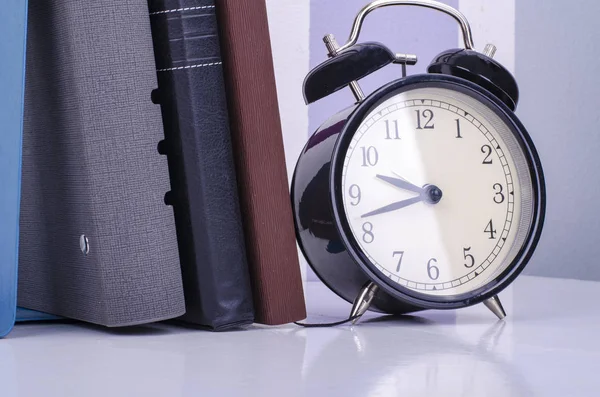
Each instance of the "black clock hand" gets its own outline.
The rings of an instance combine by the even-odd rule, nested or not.
[[[398,210],[425,200],[422,194],[420,196],[408,199],[393,203],[378,209],[362,215],[361,218],[364,218],[393,211]]]
[[[386,182],[392,185],[402,189],[412,191],[421,194],[423,193],[424,189],[402,179],[381,175],[376,175],[377,178]]]

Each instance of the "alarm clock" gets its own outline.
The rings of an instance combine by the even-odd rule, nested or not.
[[[324,37],[330,58],[310,72],[304,81],[304,95],[307,105],[346,87],[352,90],[357,101],[330,118],[309,139],[298,160],[292,183],[292,203],[298,243],[308,263],[322,282],[343,299],[354,304],[350,318],[355,321],[368,309],[382,313],[400,314],[427,309],[455,309],[483,302],[501,319],[506,315],[497,294],[516,279],[531,257],[541,235],[545,210],[545,187],[541,163],[531,138],[515,114],[519,91],[514,77],[494,59],[495,47],[488,44],[482,52],[475,51],[468,21],[460,12],[449,6],[435,1],[405,1],[379,0],[366,5],[356,16],[348,42],[340,47],[331,34]],[[465,48],[444,51],[431,62],[425,74],[406,76],[406,66],[417,62],[416,55],[395,53],[379,42],[358,43],[364,18],[374,9],[401,5],[423,6],[443,12],[453,17],[461,27]],[[403,76],[365,96],[356,81],[389,64],[402,64]]]

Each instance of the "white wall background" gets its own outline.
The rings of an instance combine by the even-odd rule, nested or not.
[[[296,162],[307,140],[308,126],[308,108],[304,102],[302,92],[302,85],[304,78],[309,73],[309,39],[310,17],[310,0],[267,0],[267,5],[274,62],[285,149],[288,174],[288,178],[291,184],[292,177]],[[299,250],[302,275],[306,280],[307,265]]]
[[[598,25],[600,2],[593,0],[581,0],[574,2],[531,0],[519,0],[516,4],[516,76],[520,84],[521,96],[518,114],[528,129],[538,149],[545,172],[548,199],[546,221],[540,244],[527,271],[539,275],[600,281],[600,221],[598,199],[600,195],[600,114],[598,107],[600,92],[600,64],[597,59],[600,48],[600,29]]]
[[[476,50],[482,51],[487,43],[493,44],[498,48],[494,58],[497,60],[510,71],[514,74],[515,68],[515,0],[459,0],[459,9],[467,18],[471,25],[475,47]],[[463,46],[462,36],[459,32],[459,47]]]
[[[290,181],[292,176],[296,161],[307,139],[308,123],[308,109],[304,102],[302,94],[302,83],[309,70],[309,39],[310,17],[310,0],[267,0],[267,4],[275,70],[286,154],[286,160],[288,164],[288,174]]]

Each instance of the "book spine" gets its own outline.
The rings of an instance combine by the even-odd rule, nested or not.
[[[27,0],[19,0],[12,2],[0,12],[0,52],[5,59],[0,77],[0,84],[2,91],[0,98],[0,125],[2,129],[2,138],[0,142],[0,219],[0,339],[12,330],[15,319],[17,292],[16,293],[19,234],[19,214],[23,108],[24,102],[25,50],[27,15]]]
[[[172,189],[166,201],[174,206],[187,310],[184,321],[220,330],[254,322],[254,311],[240,210],[227,107],[214,3],[210,0],[148,0],[159,84],[154,100],[161,104],[166,137],[161,149],[168,157]]]
[[[274,72],[265,0],[215,0],[218,18],[234,147],[239,183],[242,209],[255,303],[257,322],[270,325],[282,324],[306,318],[306,312],[292,214]]]

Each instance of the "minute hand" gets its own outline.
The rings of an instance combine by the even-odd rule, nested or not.
[[[424,189],[420,187],[401,179],[378,174],[376,177],[381,180],[399,188],[406,190],[412,191],[420,194],[423,193]]]
[[[393,211],[398,210],[417,203],[423,201],[423,197],[419,196],[409,199],[408,199],[393,203],[373,211],[362,215],[361,218],[364,218]]]

